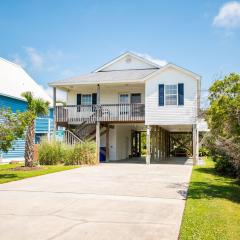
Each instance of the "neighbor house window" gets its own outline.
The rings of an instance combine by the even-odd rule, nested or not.
[[[165,105],[177,105],[178,93],[178,85],[165,85]]]
[[[81,104],[84,105],[91,105],[92,103],[92,94],[82,94],[81,99]]]

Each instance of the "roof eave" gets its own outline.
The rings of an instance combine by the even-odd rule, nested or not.
[[[172,67],[180,71],[185,73],[186,74],[191,76],[198,81],[201,81],[201,76],[189,70],[172,63],[169,63],[167,64],[158,70],[154,72],[143,78],[144,81],[146,81],[157,74],[160,73],[170,67]]]
[[[114,63],[128,55],[129,55],[138,59],[157,68],[157,69],[162,67],[157,64],[142,57],[132,52],[128,51],[124,53],[110,61],[98,68],[91,72],[98,72]]]
[[[106,81],[102,80],[97,82],[96,81],[92,82],[94,81],[82,82],[74,82],[70,83],[72,82],[59,83],[55,82],[57,83],[49,83],[48,85],[51,87],[65,87],[70,86],[85,85],[89,85],[106,84],[117,84],[121,83],[125,84],[134,83],[143,83],[144,81],[142,77],[141,79],[133,80],[118,80],[117,82],[115,81]]]

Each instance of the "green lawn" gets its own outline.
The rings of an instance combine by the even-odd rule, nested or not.
[[[220,176],[214,171],[214,164],[210,159],[206,159],[206,162],[204,166],[198,166],[194,167],[191,179],[183,220],[180,233],[180,240],[190,239],[199,240],[227,240],[235,240],[240,239],[240,186],[236,184],[234,179]]]
[[[20,180],[26,178],[42,175],[71,169],[79,167],[80,166],[65,166],[61,165],[47,166],[41,166],[43,167],[42,169],[27,171],[15,171],[11,169],[21,166],[21,164],[3,164],[5,165],[0,165],[0,184],[12,181]]]

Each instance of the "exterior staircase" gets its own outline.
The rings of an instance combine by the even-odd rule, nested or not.
[[[90,140],[88,139],[92,137],[91,136],[95,134],[96,129],[96,125],[92,123],[90,123],[84,122],[75,129],[73,130],[74,134],[84,141]]]
[[[64,143],[65,143],[73,145],[80,143],[84,142],[83,141],[83,140],[79,138],[79,137],[69,130],[64,130],[64,140],[63,138]]]
[[[85,122],[84,122],[74,129],[69,130],[65,130],[64,138],[64,142],[69,144],[74,145],[78,143],[82,143],[86,141],[95,141],[96,137],[96,124]],[[106,125],[101,125],[100,130],[100,136],[104,135],[106,133],[107,129],[106,130]]]

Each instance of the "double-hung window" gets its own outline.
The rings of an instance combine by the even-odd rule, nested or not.
[[[119,100],[120,104],[128,104],[129,102],[129,94],[120,94],[119,96]]]
[[[165,105],[177,105],[178,103],[178,85],[165,85]]]
[[[92,94],[82,94],[81,99],[81,104],[84,105],[91,105],[92,103]]]
[[[179,106],[184,105],[184,83],[177,83],[179,84],[175,84],[169,85],[159,84],[158,97],[159,98],[158,101],[159,106],[169,105],[173,105],[173,106],[177,105]]]

